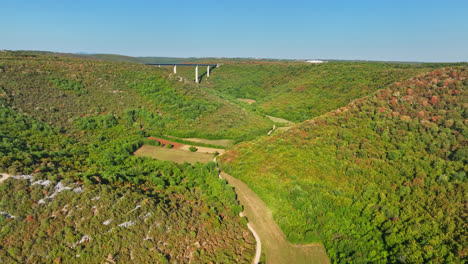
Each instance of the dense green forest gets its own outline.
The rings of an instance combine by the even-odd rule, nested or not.
[[[171,87],[171,81],[157,76],[152,80],[153,68],[145,74],[125,72],[121,68],[138,66],[95,62],[65,58],[19,56],[15,54],[8,54],[0,62],[0,172],[14,175],[0,183],[0,259],[8,262],[31,263],[54,263],[153,262],[210,262],[225,263],[250,262],[255,251],[255,240],[246,226],[246,219],[238,216],[241,208],[231,187],[219,180],[215,163],[178,164],[133,156],[133,152],[148,140],[149,129],[143,129],[154,117],[152,110],[170,112],[171,123],[182,123],[193,117],[195,110],[180,113],[169,103],[156,104],[168,93],[180,100],[190,100],[188,107],[211,107],[216,111],[223,101],[192,100],[189,93],[180,95],[176,87]],[[107,89],[118,89],[127,95],[115,97]],[[151,97],[161,84],[158,101]],[[117,77],[105,71],[108,67],[116,71]],[[87,63],[90,69],[80,72]],[[143,82],[136,82],[137,76]]]
[[[224,169],[248,184],[270,207],[276,220],[291,242],[307,243],[316,241],[323,242],[333,263],[459,263],[467,261],[468,251],[467,177],[468,163],[467,137],[468,133],[468,110],[467,105],[468,67],[455,67],[436,70],[390,86],[324,115],[306,122],[286,132],[277,132],[271,136],[239,144],[222,157]]]
[[[234,98],[242,98],[253,99],[257,101],[251,108],[266,114],[287,119],[296,122],[307,120],[346,105],[352,100],[363,97],[396,81],[402,81],[408,78],[431,70],[442,65],[436,64],[404,64],[372,62],[331,62],[322,64],[292,63],[277,63],[246,62],[242,63],[227,63],[222,66],[222,70],[214,72],[211,81],[211,89]]]

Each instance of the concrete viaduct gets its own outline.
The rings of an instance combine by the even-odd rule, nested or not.
[[[199,66],[207,66],[207,77],[211,76],[210,75],[210,70],[215,68],[220,66],[218,65],[220,64],[193,64],[195,63],[190,64],[186,63],[188,64],[179,63],[181,64],[176,63],[172,64],[166,63],[148,63],[145,65],[151,65],[160,67],[163,66],[174,66],[174,74],[178,73],[177,72],[177,66],[195,66],[195,82],[198,83],[199,83],[198,69]]]

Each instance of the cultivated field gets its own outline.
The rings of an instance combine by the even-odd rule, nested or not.
[[[134,154],[136,156],[144,156],[153,158],[159,160],[167,161],[171,161],[182,164],[186,162],[193,164],[197,162],[205,163],[211,161],[213,156],[212,154],[203,153],[195,152],[191,152],[186,150],[176,149],[167,149],[167,148],[151,146],[147,145],[143,145],[142,147],[137,150]]]

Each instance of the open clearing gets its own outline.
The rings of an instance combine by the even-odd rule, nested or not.
[[[213,154],[195,152],[191,152],[186,150],[178,149],[168,149],[163,147],[159,147],[144,145],[133,154],[136,156],[140,156],[140,157],[144,156],[153,158],[159,160],[167,161],[171,161],[182,164],[186,162],[193,164],[198,161],[204,163],[211,161],[213,157]]]
[[[282,131],[286,131],[292,128],[292,126],[288,126],[286,127],[277,127],[276,130]]]
[[[191,152],[190,149],[191,145],[188,145],[176,142],[154,137],[148,137],[150,139],[158,141],[161,145],[160,147],[144,145],[133,154],[139,156],[146,156],[151,157],[155,159],[167,161],[173,161],[177,163],[182,163],[187,162],[192,164],[198,161],[204,163],[210,161],[215,153],[222,154],[226,153],[224,149],[205,147],[195,146],[198,150],[195,152]],[[167,144],[170,144],[174,147],[170,149],[167,148]]]
[[[270,120],[276,123],[292,126],[296,123],[293,122],[282,118],[277,117],[273,117],[273,116],[266,115]]]
[[[322,244],[315,243],[306,245],[295,245],[286,240],[286,237],[274,220],[270,210],[260,197],[255,193],[243,182],[221,171],[221,177],[234,187],[239,200],[244,207],[244,215],[248,218],[249,222],[260,238],[266,258],[266,263],[294,263],[298,264],[303,263],[331,263]]]
[[[295,124],[294,122],[281,118],[270,116],[266,115],[269,119],[275,123],[283,125],[287,125],[286,126],[274,127],[272,130],[272,132],[276,130],[280,131],[284,131],[288,130],[294,126]]]
[[[237,98],[237,100],[248,103],[250,105],[256,102],[256,100],[252,99]]]
[[[230,139],[224,139],[214,140],[199,138],[180,138],[173,136],[169,136],[167,137],[181,139],[181,140],[190,141],[196,143],[202,143],[212,145],[227,147],[232,145],[234,142],[234,140]]]

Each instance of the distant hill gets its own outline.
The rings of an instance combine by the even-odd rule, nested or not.
[[[115,54],[87,53],[89,52],[66,53],[47,51],[19,50],[17,51],[8,51],[11,52],[20,54],[39,55],[51,55],[65,57],[78,57],[91,59],[95,59],[119,62],[140,63],[179,63],[202,62],[241,62],[252,61],[275,62],[293,62],[298,60],[280,59],[258,58],[236,58],[214,57],[185,57],[162,57],[144,56],[138,57]]]
[[[305,243],[319,241],[324,243],[332,262],[343,263],[425,263],[459,263],[466,260],[468,251],[467,237],[468,217],[466,210],[467,197],[468,129],[467,116],[468,67],[454,67],[435,70],[386,87],[342,107],[301,124],[285,132],[277,132],[271,136],[238,145],[222,157],[224,169],[248,184],[270,207],[276,220],[291,242]]]

